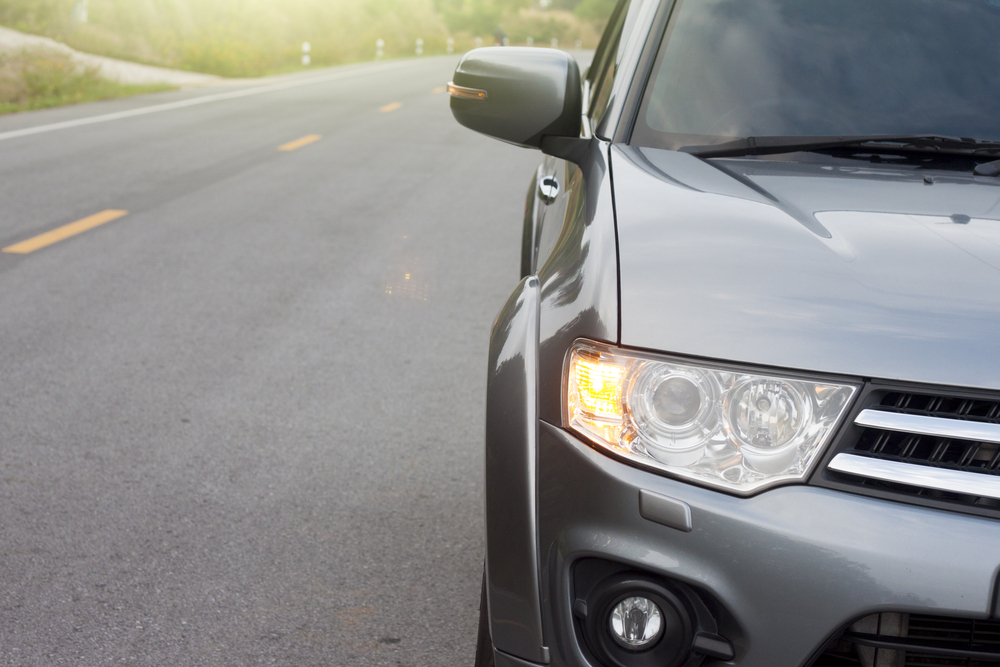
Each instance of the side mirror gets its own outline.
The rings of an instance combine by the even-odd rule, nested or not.
[[[582,99],[580,71],[576,60],[565,52],[555,49],[516,47],[486,47],[468,52],[461,60],[448,87],[452,113],[460,124],[486,135],[524,147],[545,148],[557,137],[576,141],[581,133]]]

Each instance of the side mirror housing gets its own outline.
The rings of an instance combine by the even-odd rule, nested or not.
[[[578,139],[581,131],[582,99],[580,71],[576,60],[565,52],[555,49],[516,47],[486,47],[468,52],[461,60],[448,87],[452,113],[460,124],[483,134],[524,147],[543,148],[543,138],[560,137]]]

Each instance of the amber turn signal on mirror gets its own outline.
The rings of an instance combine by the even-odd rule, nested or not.
[[[450,96],[463,99],[483,100],[487,99],[487,91],[485,90],[465,87],[454,84],[454,82],[449,82],[447,86],[447,90]]]

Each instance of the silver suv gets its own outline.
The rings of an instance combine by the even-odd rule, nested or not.
[[[567,53],[549,49],[489,48],[465,55],[449,87],[454,117],[473,130],[545,153],[529,190],[524,222],[522,280],[496,320],[491,339],[486,434],[486,556],[477,666],[688,667],[726,664],[757,667],[1000,665],[1000,124],[1000,0],[622,0],[585,75]]]

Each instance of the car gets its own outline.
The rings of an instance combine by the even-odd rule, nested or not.
[[[1000,272],[1000,2],[990,0],[624,0],[617,5],[586,72],[570,54],[554,49],[509,47],[472,50],[463,56],[449,85],[451,111],[460,124],[497,139],[542,152],[525,207],[520,281],[493,326],[489,350],[485,450],[486,552],[476,665],[504,667],[887,666],[1000,664]]]

